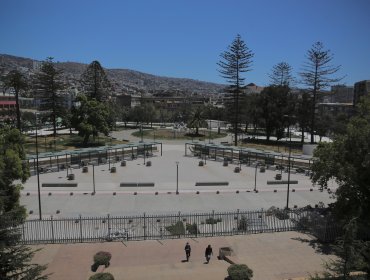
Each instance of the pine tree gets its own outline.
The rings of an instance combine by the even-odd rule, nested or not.
[[[95,99],[100,102],[108,99],[109,92],[111,89],[111,84],[107,77],[106,73],[98,61],[94,61],[88,65],[85,71],[81,76],[81,82],[83,86],[83,90],[85,95],[90,99]]]
[[[19,71],[15,70],[13,70],[8,73],[4,78],[3,76],[4,87],[7,88],[13,88],[14,92],[15,92],[16,106],[17,126],[18,129],[21,130],[21,116],[19,102],[19,97],[20,93],[28,88],[28,85],[25,77]]]
[[[23,223],[26,217],[25,208],[19,204],[21,184],[14,184],[15,179],[24,182],[29,176],[29,171],[28,166],[24,164],[25,154],[23,147],[24,142],[24,138],[17,129],[13,129],[5,128],[0,131],[0,265],[0,280],[6,280],[47,279],[47,276],[40,276],[46,267],[30,263],[35,252],[20,243],[21,237],[20,233],[17,227]]]
[[[241,74],[246,72],[251,71],[251,67],[252,59],[254,55],[248,48],[244,42],[239,34],[238,34],[230,46],[228,46],[227,50],[220,54],[221,60],[216,64],[220,67],[219,71],[222,77],[226,79],[229,85],[229,90],[233,97],[233,110],[234,118],[233,116],[234,136],[234,145],[237,146],[237,141],[240,107],[239,103],[240,99],[241,89],[244,84],[245,79]]]
[[[36,94],[41,100],[40,110],[50,112],[50,116],[53,127],[53,133],[56,137],[57,119],[58,117],[62,116],[63,109],[63,98],[59,92],[65,87],[61,80],[62,71],[57,69],[54,65],[53,58],[49,57],[43,62],[40,71],[36,74],[35,86]]]
[[[270,74],[269,73],[270,83],[271,85],[280,86],[290,86],[294,83],[294,79],[292,73],[292,68],[288,63],[284,62],[277,63],[279,64],[274,65],[272,70]]]
[[[302,78],[302,83],[308,86],[312,94],[312,100],[311,121],[310,126],[311,140],[311,144],[315,143],[314,142],[315,126],[315,114],[317,93],[321,90],[326,88],[335,83],[339,82],[343,78],[334,78],[331,76],[340,70],[340,66],[332,66],[331,63],[334,58],[330,50],[325,50],[322,42],[316,42],[307,52],[306,57],[308,61],[304,64],[303,69],[300,75]]]

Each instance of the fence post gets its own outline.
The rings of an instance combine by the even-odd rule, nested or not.
[[[214,215],[215,217],[215,212],[216,211],[212,210],[212,236],[214,236],[214,224],[215,220]]]
[[[182,227],[183,225],[183,224],[181,220],[181,213],[179,210],[178,215],[178,224],[181,223],[182,223]],[[179,233],[178,238],[182,237],[181,236],[181,233],[179,229]]]
[[[53,215],[51,215],[51,227],[52,239],[52,243],[56,242],[55,241],[54,233],[53,220]]]
[[[27,221],[26,220],[23,224],[22,222],[22,244],[25,244],[25,225]]]
[[[263,213],[262,215],[263,211],[263,208],[261,208],[261,211],[259,216],[260,218],[260,231],[258,232],[263,233]]]
[[[112,236],[111,235],[111,231],[110,218],[110,214],[107,214],[108,229],[108,237]]]
[[[237,223],[236,224],[236,232],[240,231],[239,230],[239,217],[240,211],[238,208],[237,211],[236,216],[237,214],[236,219]],[[247,230],[245,227],[245,232]],[[234,232],[231,233],[234,235]],[[233,228],[234,230],[234,227]]]
[[[80,231],[80,243],[82,243],[82,238],[83,240],[82,233],[82,218],[80,213],[79,217]]]
[[[145,211],[143,215],[144,221],[144,227],[143,225],[144,233],[144,240],[146,240],[146,214]]]

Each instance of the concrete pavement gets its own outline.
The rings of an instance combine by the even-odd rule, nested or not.
[[[322,264],[334,256],[323,254],[313,239],[307,235],[295,232],[284,232],[282,233],[271,233],[241,236],[235,236],[193,239],[189,240],[181,239],[154,241],[135,241],[124,243],[117,242],[107,243],[64,244],[33,246],[37,248],[44,247],[41,251],[37,252],[33,261],[40,264],[49,264],[47,273],[53,273],[49,280],[62,280],[67,279],[84,280],[94,273],[90,271],[94,254],[101,250],[110,252],[112,257],[110,266],[103,270],[113,274],[116,280],[128,280],[133,279],[137,280],[156,279],[168,280],[177,279],[208,279],[212,280],[223,279],[227,276],[227,268],[229,264],[224,261],[217,259],[219,247],[231,247],[234,252],[234,259],[239,263],[247,264],[254,272],[253,280],[279,280],[306,276],[323,270]],[[205,264],[204,251],[208,244],[212,245],[214,254],[209,264]],[[184,262],[185,256],[184,247],[187,240],[193,249],[189,262]]]

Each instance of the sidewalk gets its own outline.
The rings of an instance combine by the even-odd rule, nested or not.
[[[219,248],[229,246],[234,250],[236,260],[240,263],[247,264],[254,272],[253,280],[275,280],[306,276],[322,270],[322,262],[332,257],[319,252],[315,242],[310,236],[296,232],[272,233],[240,236],[216,237],[212,238],[161,240],[139,241],[125,242],[70,244],[65,245],[61,244],[33,246],[35,248],[44,248],[35,255],[33,261],[40,264],[49,264],[46,273],[53,273],[48,279],[53,280],[62,280],[66,279],[85,280],[93,274],[90,269],[92,263],[93,255],[100,250],[108,251],[112,254],[111,265],[103,271],[113,273],[115,280],[144,280],[148,279],[159,280],[187,279],[222,280],[227,276],[228,263],[217,259]],[[208,244],[212,245],[214,254],[209,264],[205,264],[204,251]],[[192,252],[189,263],[184,261],[185,257],[184,247],[186,242],[189,242],[192,248]]]

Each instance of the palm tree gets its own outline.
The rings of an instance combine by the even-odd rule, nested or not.
[[[201,107],[197,107],[191,114],[189,124],[188,122],[188,127],[197,129],[196,130],[196,135],[199,135],[199,127],[201,127],[206,126],[206,122],[204,116],[204,112]]]

